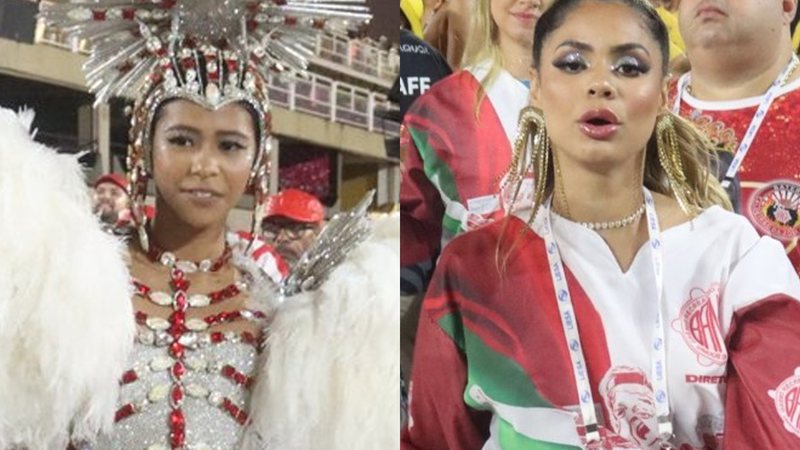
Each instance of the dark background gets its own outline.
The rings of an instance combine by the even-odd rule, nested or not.
[[[367,5],[370,6],[373,17],[368,31],[370,36],[375,39],[379,39],[381,35],[385,35],[393,43],[399,43],[400,8],[400,4],[399,0],[367,0]]]

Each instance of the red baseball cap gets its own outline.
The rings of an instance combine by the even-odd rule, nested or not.
[[[270,217],[281,216],[300,222],[321,222],[324,218],[324,208],[320,201],[314,196],[303,191],[289,188],[291,189],[286,189],[275,195],[267,199],[265,219]]]
[[[120,188],[127,193],[128,183],[127,178],[121,174],[115,173],[108,173],[99,177],[95,182],[93,186],[96,188],[103,183],[110,183],[114,184]]]

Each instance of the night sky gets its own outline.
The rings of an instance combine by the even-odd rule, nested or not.
[[[391,41],[395,43],[399,41],[399,24],[400,4],[399,0],[367,0],[367,3],[370,7],[374,16],[371,22],[369,32],[372,37],[377,39],[382,35],[386,35]]]

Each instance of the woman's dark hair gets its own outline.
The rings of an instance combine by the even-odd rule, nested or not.
[[[625,5],[639,14],[653,39],[658,43],[662,56],[662,73],[665,77],[668,73],[669,55],[669,40],[667,28],[653,7],[645,0],[556,0],[543,14],[537,22],[534,33],[533,50],[533,66],[537,71],[540,67],[543,45],[549,35],[561,26],[571,12],[579,6],[589,1],[598,3],[603,2],[608,3],[613,2]]]

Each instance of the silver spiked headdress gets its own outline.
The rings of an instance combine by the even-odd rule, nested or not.
[[[135,206],[143,204],[148,177],[149,153],[151,123],[159,106],[167,100],[178,98],[189,100],[213,110],[234,102],[246,102],[256,112],[260,141],[250,176],[258,206],[266,195],[266,178],[270,124],[267,78],[270,71],[287,72],[289,76],[305,74],[316,35],[322,31],[343,31],[355,28],[371,18],[363,0],[50,0],[41,3],[40,18],[75,38],[87,40],[92,51],[84,67],[89,88],[96,96],[96,105],[116,96],[133,96],[135,101],[132,113],[128,164],[131,198]],[[253,223],[260,219],[257,208]],[[134,211],[134,218],[141,218],[139,211]]]

